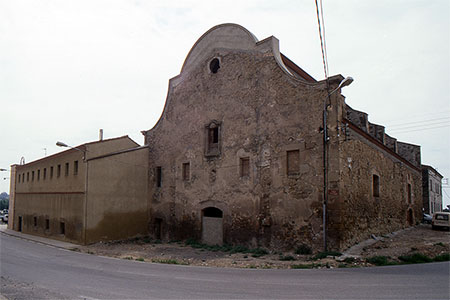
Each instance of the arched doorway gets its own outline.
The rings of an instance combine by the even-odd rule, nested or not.
[[[202,243],[213,245],[223,245],[223,213],[220,209],[213,207],[207,207],[202,210]]]
[[[407,216],[407,221],[409,226],[413,226],[414,224],[414,220],[413,213],[412,209],[408,209]]]

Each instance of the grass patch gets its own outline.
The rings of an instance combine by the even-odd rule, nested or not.
[[[395,265],[399,264],[398,263],[394,261],[391,260],[390,257],[386,256],[372,256],[374,257],[367,258],[366,261],[371,264],[378,266]]]
[[[317,254],[312,258],[315,260],[322,259],[327,257],[330,256],[336,257],[337,256],[341,256],[342,254],[342,253],[335,251],[324,251],[326,252],[321,252]]]
[[[312,263],[310,264],[294,264],[289,267],[292,269],[311,269],[318,268],[323,266],[322,264],[318,264]]]
[[[302,244],[295,250],[295,254],[304,255],[308,255],[312,254],[312,249],[308,245]]]
[[[181,262],[175,259],[152,259],[152,262],[155,263],[169,264],[180,265],[187,265],[189,264],[185,262]]]
[[[217,245],[209,245],[201,243],[193,239],[189,239],[185,241],[185,245],[190,246],[196,249],[202,249],[214,252],[218,252],[219,251],[228,253],[232,254],[237,253],[251,254],[252,257],[260,257],[269,253],[266,249],[258,248],[250,249],[244,246],[239,245],[233,246],[227,244],[221,245],[223,246]]]
[[[145,261],[144,258],[140,257],[141,258],[137,258],[136,261],[144,262]]]

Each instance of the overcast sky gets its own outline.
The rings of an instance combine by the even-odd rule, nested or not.
[[[179,1],[110,0],[44,1],[0,0],[0,97],[2,125],[0,131],[0,168],[8,168],[23,157],[29,162],[62,150],[54,144],[59,140],[74,146],[98,139],[98,129],[103,128],[106,138],[128,135],[141,145],[144,141],[140,131],[152,128],[162,113],[169,79],[178,75],[187,54],[198,38],[211,27],[223,23],[237,23],[247,28],[260,40],[272,35],[280,39],[280,51],[318,80],[324,77],[314,0],[240,1],[193,0]],[[370,122],[385,125],[387,133],[403,141],[420,145],[422,152],[422,163],[432,165],[447,179],[450,175],[450,0],[323,0],[329,70],[330,75],[340,74],[353,77],[355,81],[343,90],[347,103],[355,109],[368,112]],[[1,172],[0,192],[9,191],[9,173]],[[450,188],[444,188],[445,204],[450,204]]]

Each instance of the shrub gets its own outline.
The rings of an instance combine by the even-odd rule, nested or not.
[[[433,260],[427,256],[421,253],[415,253],[411,255],[407,255],[399,256],[398,259],[405,263],[413,264],[418,263],[423,263],[432,262]]]
[[[289,255],[285,256],[280,256],[279,260],[282,261],[292,261],[296,260],[293,256]]]
[[[444,253],[446,254],[442,254],[434,257],[433,260],[433,261],[438,262],[446,261],[450,261],[450,253]]]
[[[295,254],[306,255],[312,254],[312,250],[308,245],[302,244],[295,250]]]
[[[394,265],[398,263],[395,262],[388,259],[390,258],[386,256],[372,256],[374,257],[367,258],[366,261],[371,264],[378,266]]]

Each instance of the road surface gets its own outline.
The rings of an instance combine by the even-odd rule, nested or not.
[[[156,264],[102,257],[65,250],[11,236],[0,234],[0,251],[1,294],[9,299],[193,299],[449,299],[449,262],[413,265],[347,269],[273,270],[239,269],[227,269]]]

